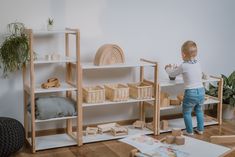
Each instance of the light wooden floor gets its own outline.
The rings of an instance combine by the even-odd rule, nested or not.
[[[101,142],[89,144],[85,144],[84,146],[80,147],[70,147],[57,149],[53,149],[44,151],[40,151],[35,154],[31,154],[28,148],[25,148],[21,151],[12,156],[15,157],[129,157],[129,152],[134,148],[128,145],[114,140],[114,141]],[[228,122],[224,122],[222,126],[210,126],[206,127],[206,129],[204,135],[195,135],[195,138],[200,139],[205,141],[209,141],[210,136],[213,135],[235,135],[235,120]],[[235,147],[235,140],[234,143],[228,144],[224,146],[231,147]],[[163,137],[168,134],[161,134],[160,136],[156,136],[157,140],[158,139]],[[234,154],[230,157],[235,157],[235,152]]]

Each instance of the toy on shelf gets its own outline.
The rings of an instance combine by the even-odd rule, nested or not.
[[[178,106],[181,105],[181,101],[178,99],[170,99],[170,105]]]
[[[153,130],[153,122],[148,122],[150,123],[146,123],[146,128],[151,129],[149,130]]]
[[[54,87],[58,87],[56,88],[60,87],[60,82],[58,78],[51,78],[47,80],[47,82],[42,84],[41,87],[41,88],[46,89]]]
[[[60,54],[56,53],[52,53],[54,54],[46,54],[45,56],[45,60],[49,61],[52,60],[60,60]]]
[[[125,57],[123,51],[118,45],[112,44],[106,44],[102,46],[98,49],[98,50],[95,56],[94,63],[94,64],[99,66],[100,65],[106,65],[117,64],[124,63],[125,61]]]
[[[182,102],[184,98],[184,94],[183,93],[179,93],[181,94],[177,95],[178,100],[180,100]]]
[[[117,126],[115,127],[111,127],[111,134],[114,136],[128,135],[128,128],[121,126]]]
[[[105,101],[105,89],[103,87],[99,86],[94,86],[96,87],[87,87],[83,88],[83,101],[87,103],[101,103]]]
[[[165,140],[167,144],[185,145],[183,144],[185,144],[185,138],[186,137],[182,136],[182,132],[181,129],[175,128],[172,129],[172,134],[167,136],[166,136]]]
[[[168,93],[161,92],[160,95],[160,105],[161,107],[165,107],[170,106],[170,102],[169,95]]]
[[[163,130],[167,130],[169,128],[169,124],[167,120],[162,120],[160,123],[160,128]]]
[[[135,99],[148,99],[152,98],[153,92],[152,85],[142,82],[138,83],[129,83],[128,85],[130,89],[130,97],[134,98]]]
[[[96,127],[87,127],[85,131],[85,136],[90,135],[96,135],[98,132],[98,128]]]
[[[103,133],[111,131],[112,126],[113,127],[120,126],[119,124],[115,123],[109,123],[105,124],[97,125],[99,133],[103,134]]]
[[[211,77],[210,76],[203,72],[202,75],[202,79],[207,80]]]
[[[172,70],[177,68],[177,65],[175,64],[171,64],[167,65],[168,67],[169,68]],[[170,81],[171,80],[175,80],[177,78],[175,77],[169,76]]]
[[[134,122],[133,125],[136,129],[137,128],[143,129],[145,126],[146,125],[144,121],[143,121],[138,120]]]
[[[113,84],[111,85],[104,85],[105,89],[105,92],[106,98],[112,101],[127,101],[129,98],[129,87],[127,85],[121,84]]]

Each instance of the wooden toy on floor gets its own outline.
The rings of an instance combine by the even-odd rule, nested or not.
[[[88,135],[96,135],[98,132],[98,128],[96,127],[87,127],[85,133],[86,137]]]
[[[143,121],[138,120],[134,122],[133,125],[136,129],[137,128],[143,129],[145,126],[146,125],[144,121]]]
[[[111,130],[112,135],[115,136],[128,135],[128,129],[126,127],[120,126],[115,126],[117,127],[112,127]]]
[[[166,136],[165,140],[167,144],[171,144],[184,145],[185,143],[185,138],[186,137],[182,136],[182,132],[181,129],[175,128],[172,129],[172,134],[167,136]]]
[[[43,83],[41,86],[42,88],[47,89],[53,87],[58,87],[56,88],[60,87],[60,82],[58,78],[51,78],[46,81],[48,82]]]
[[[112,44],[106,44],[102,46],[98,49],[98,50],[95,56],[94,63],[94,65],[106,65],[117,64],[124,63],[125,61],[125,57],[123,51],[118,45]]]
[[[120,126],[119,124],[115,123],[109,123],[105,124],[97,125],[99,133],[101,133],[102,135],[102,133],[111,131],[112,126],[113,127]]]
[[[169,126],[168,121],[167,120],[163,120],[160,122],[161,130],[167,130]]]

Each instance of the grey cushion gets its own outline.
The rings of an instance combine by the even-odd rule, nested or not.
[[[53,118],[63,117],[68,116],[73,116],[77,115],[76,110],[76,102],[70,99],[63,97],[51,96],[49,97],[40,97],[35,99],[35,111],[36,119],[43,120]],[[29,103],[28,107],[29,113],[31,110],[30,105]]]

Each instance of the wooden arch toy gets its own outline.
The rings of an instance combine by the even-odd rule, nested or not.
[[[98,50],[95,56],[94,63],[96,65],[107,65],[123,63],[125,62],[125,57],[123,51],[118,45],[112,44],[106,44],[102,46],[98,49]]]

